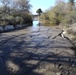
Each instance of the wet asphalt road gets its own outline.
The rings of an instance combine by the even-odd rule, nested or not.
[[[74,54],[75,52],[69,47],[72,47],[72,44],[65,38],[63,38],[59,35],[62,31],[57,27],[38,26],[33,27],[32,25],[32,27],[28,27],[24,29],[18,30],[17,30],[10,32],[0,34],[0,75],[61,75],[62,72],[62,75],[76,75],[76,58]]]

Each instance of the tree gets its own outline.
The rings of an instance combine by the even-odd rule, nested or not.
[[[56,4],[60,4],[61,3],[66,1],[64,0],[56,0]]]
[[[5,14],[10,12],[10,0],[1,0],[0,2],[1,2],[3,9],[3,13],[5,13]]]
[[[75,9],[74,1],[76,0],[69,0],[69,7],[71,12],[73,9]]]
[[[11,24],[9,25],[14,25],[15,28],[17,24],[24,24],[28,22],[31,22],[32,20],[31,13],[30,12],[30,8],[31,6],[29,2],[31,0],[0,0],[0,18],[1,22],[0,20],[0,25],[5,25]],[[25,19],[25,17],[26,17],[26,18]],[[7,21],[6,22],[6,20],[7,20]],[[7,24],[7,23],[8,23],[9,24]]]
[[[17,4],[19,9],[22,11],[29,11],[29,10],[31,6],[29,3],[29,0],[17,0],[16,3]]]
[[[38,13],[39,17],[41,15],[42,11],[40,8],[35,12]]]
[[[74,5],[74,0],[69,0],[69,3],[72,5]]]
[[[42,12],[42,10],[40,8],[35,12],[38,13],[39,17],[39,19]],[[39,26],[40,24],[40,18],[39,20]]]

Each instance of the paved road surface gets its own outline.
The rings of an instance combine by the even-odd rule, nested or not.
[[[71,44],[70,44],[69,40],[65,39],[67,38],[63,38],[59,35],[62,31],[57,27],[51,27],[40,26],[36,27],[28,27],[24,29],[0,34],[0,75],[61,75],[62,72],[62,75],[76,75],[76,67],[75,69],[76,61],[75,52],[71,49],[69,48],[73,45]]]

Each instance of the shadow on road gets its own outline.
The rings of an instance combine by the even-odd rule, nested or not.
[[[76,57],[74,56],[67,56],[59,55],[54,52],[50,52],[50,54],[47,49],[50,48],[50,50],[58,48],[62,48],[62,49],[66,47],[64,46],[60,46],[60,45],[58,46],[50,47],[43,45],[45,46],[37,46],[42,42],[38,43],[31,41],[33,40],[28,40],[29,39],[25,37],[28,36],[26,35],[21,35],[17,36],[12,36],[12,37],[0,42],[0,46],[1,44],[0,49],[0,75],[6,75],[4,74],[9,75],[43,75],[42,73],[36,72],[35,73],[35,69],[37,69],[40,65],[40,64],[44,62],[49,63],[53,63],[55,65],[56,63],[56,65],[60,64],[65,65],[67,64],[69,67],[72,66],[73,63],[76,67]],[[63,67],[66,71],[65,67],[66,66]],[[25,40],[23,39],[26,38],[27,40]],[[37,51],[40,50],[40,52]]]

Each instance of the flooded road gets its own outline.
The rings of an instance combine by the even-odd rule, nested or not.
[[[33,27],[37,27],[39,22],[40,21],[33,21]]]
[[[73,45],[65,38],[63,38],[59,35],[62,31],[57,27],[37,26],[38,22],[35,21],[33,24],[34,25],[21,30],[11,31],[13,32],[2,33],[0,36],[0,75],[62,75],[60,74],[65,75],[76,75],[76,58],[74,54],[74,51],[71,49],[69,48]]]

